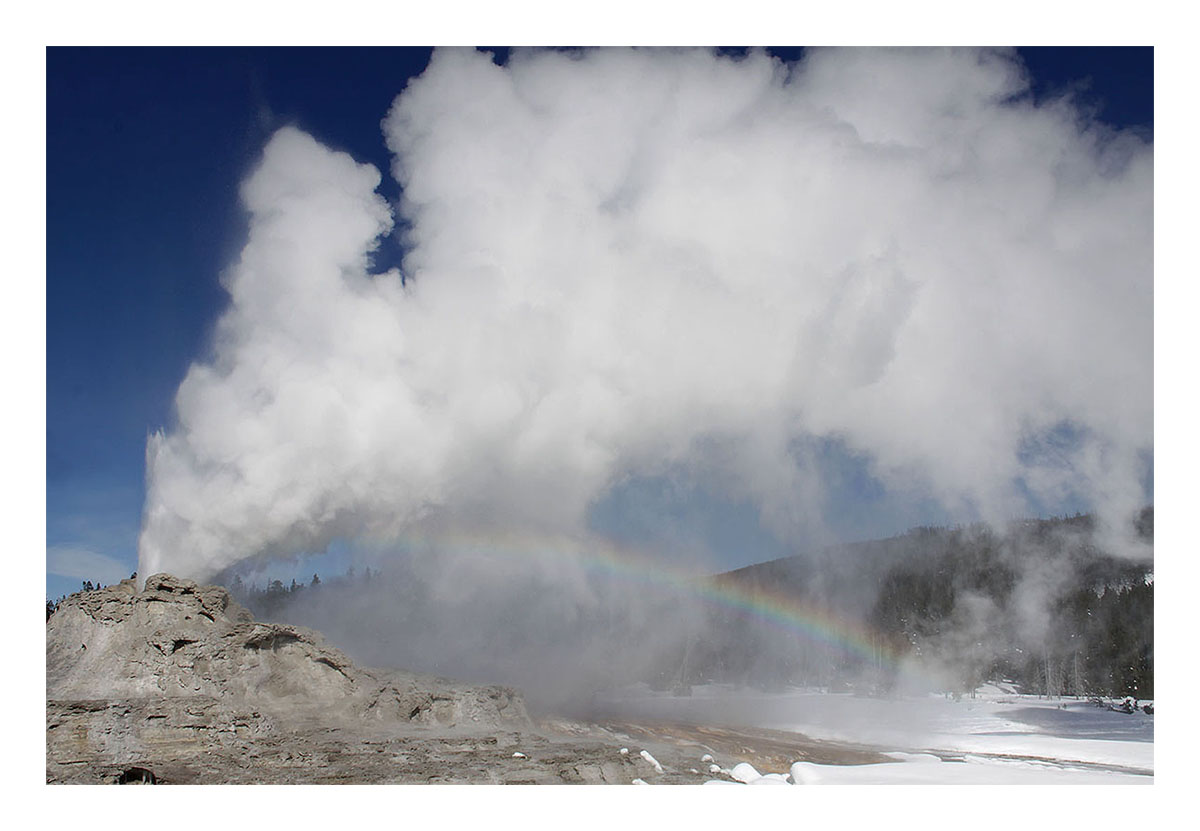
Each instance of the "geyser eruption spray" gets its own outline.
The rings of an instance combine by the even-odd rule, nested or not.
[[[371,253],[395,223],[378,172],[290,127],[275,134],[241,192],[250,216],[249,242],[223,280],[231,300],[216,329],[211,358],[193,365],[177,392],[177,424],[150,438],[139,570],[205,579],[242,560],[320,550],[337,536],[389,540],[412,531],[587,536],[589,507],[626,477],[689,470],[737,499],[754,502],[773,531],[785,540],[822,514],[823,484],[791,452],[799,441],[833,438],[861,458],[884,489],[909,491],[982,516],[1011,517],[1072,496],[1122,520],[1147,498],[1140,483],[1152,444],[1152,150],[1148,143],[1090,122],[1066,99],[1035,105],[1016,57],[993,51],[820,50],[791,66],[758,52],[736,61],[703,50],[516,51],[505,67],[472,50],[441,50],[397,98],[383,125],[401,192],[405,272],[372,273]]]

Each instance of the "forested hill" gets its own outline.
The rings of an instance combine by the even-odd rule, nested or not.
[[[519,571],[473,595],[447,594],[446,562],[416,558],[394,561],[382,573],[371,570],[286,585],[276,580],[262,590],[231,577],[228,588],[261,619],[286,621],[318,629],[340,644],[361,649],[364,662],[522,685],[544,677],[565,690],[564,672],[582,689],[641,680],[666,689],[710,682],[746,683],[768,687],[790,684],[884,692],[904,684],[906,678],[926,679],[941,689],[970,690],[987,679],[1008,679],[1030,693],[1153,697],[1153,509],[1141,513],[1124,543],[1105,542],[1090,516],[1018,521],[1004,527],[917,528],[894,538],[836,546],[812,556],[784,558],[705,578],[737,592],[684,590],[622,581],[622,576],[592,575],[588,588],[604,601],[585,607],[567,603],[538,572]],[[785,621],[755,613],[761,609],[781,609]]]
[[[895,538],[837,546],[810,557],[791,557],[743,568],[711,578],[717,583],[790,597],[801,606],[822,609],[840,618],[858,621],[879,640],[881,650],[930,664],[966,687],[991,677],[1005,677],[1034,692],[1153,696],[1153,507],[1147,507],[1134,519],[1131,538],[1120,552],[1103,548],[1093,518],[1087,515],[1013,522],[1001,530],[984,525],[950,528],[920,527]],[[737,667],[737,671],[775,673],[782,680],[796,680],[790,667],[762,645],[757,666]],[[855,667],[817,662],[806,656],[807,670],[841,677]],[[722,644],[714,644],[711,657],[720,670],[730,671]],[[754,633],[732,621],[736,636],[754,640]]]
[[[965,579],[968,584],[994,584],[997,590],[1032,568],[1038,571],[1055,570],[1079,585],[1097,590],[1139,582],[1152,567],[1147,561],[1153,546],[1153,506],[1142,509],[1132,526],[1138,545],[1123,555],[1101,549],[1096,540],[1094,517],[1086,514],[1045,519],[1016,520],[1000,530],[985,524],[950,527],[921,526],[895,537],[833,546],[813,554],[788,557],[751,565],[714,576],[712,580],[824,598],[844,611],[869,608],[877,598],[877,590],[889,577],[908,572],[941,574],[957,582]]]

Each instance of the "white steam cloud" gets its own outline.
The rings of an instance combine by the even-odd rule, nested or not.
[[[394,223],[376,171],[290,127],[275,134],[242,194],[250,215],[250,241],[224,280],[232,301],[217,328],[212,361],[194,364],[177,393],[178,425],[150,438],[139,570],[206,578],[243,559],[318,550],[336,536],[395,538],[414,528],[583,534],[590,506],[626,477],[683,468],[718,476],[728,494],[758,502],[769,525],[784,537],[821,512],[821,487],[790,452],[797,441],[838,439],[890,490],[921,492],[951,506],[1003,517],[1021,514],[1029,495],[1052,502],[1074,493],[1104,513],[1128,514],[1146,498],[1140,483],[1152,444],[1152,147],[1092,123],[1066,100],[1034,106],[1019,61],[1011,54],[974,51],[819,50],[792,67],[759,53],[736,61],[701,50],[601,50],[582,53],[516,52],[504,68],[473,50],[436,51],[428,68],[399,95],[383,126],[402,191],[399,212],[406,222],[404,273],[372,274],[370,254]]]

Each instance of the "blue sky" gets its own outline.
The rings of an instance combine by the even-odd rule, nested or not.
[[[208,337],[226,299],[218,277],[237,255],[247,235],[237,190],[275,129],[291,124],[385,172],[381,192],[393,203],[398,196],[379,122],[408,79],[424,70],[429,49],[234,48],[186,49],[51,48],[47,50],[46,494],[47,596],[54,597],[77,589],[82,578],[111,582],[133,572],[144,491],[144,453],[147,434],[170,424],[174,392],[192,360],[204,356]],[[1023,49],[1037,96],[1073,89],[1096,108],[1100,120],[1153,132],[1152,54],[1150,49]],[[859,461],[833,447],[820,450],[838,480],[843,514],[830,523],[847,536],[883,535],[948,519],[932,507],[897,506],[883,500]],[[707,516],[715,542],[736,531],[742,539],[758,539],[739,556],[760,560],[788,553],[757,527],[750,507],[711,503],[701,494],[690,494],[680,523]],[[649,533],[628,505],[662,505],[662,514],[683,510],[653,481],[636,483],[599,506],[593,522],[615,536]],[[400,263],[400,246],[390,239],[377,254],[376,264],[385,268]],[[782,49],[775,53],[790,60],[800,52]]]

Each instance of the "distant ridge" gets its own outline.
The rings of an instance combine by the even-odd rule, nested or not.
[[[1015,520],[998,529],[982,523],[955,527],[917,527],[895,537],[835,545],[810,555],[785,557],[728,571],[708,578],[712,585],[816,616],[846,630],[861,627],[855,639],[878,644],[879,662],[865,667],[860,657],[815,650],[799,640],[782,638],[753,624],[753,620],[724,609],[712,609],[709,631],[716,634],[688,653],[686,674],[691,682],[747,677],[771,683],[849,683],[888,686],[897,682],[882,656],[889,655],[931,677],[968,689],[988,678],[1007,678],[1031,692],[1149,696],[1153,688],[1153,506],[1147,506],[1132,520],[1130,550],[1118,553],[1102,548],[1095,518],[1089,515]]]

